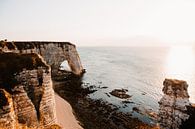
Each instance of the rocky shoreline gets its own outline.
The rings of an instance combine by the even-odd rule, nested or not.
[[[69,73],[69,76],[65,78],[61,75],[61,79],[53,80],[55,92],[59,94],[59,95],[70,103],[74,111],[76,118],[80,121],[81,125],[84,129],[160,129],[163,122],[172,124],[168,121],[164,121],[159,118],[173,117],[173,119],[178,121],[177,114],[162,114],[164,109],[167,109],[167,106],[163,107],[161,103],[159,102],[161,108],[160,113],[149,112],[142,114],[143,112],[139,110],[139,107],[133,107],[132,111],[145,115],[150,116],[157,123],[150,125],[143,122],[137,118],[133,118],[132,112],[125,113],[121,111],[119,107],[105,101],[101,99],[93,99],[89,97],[89,94],[97,91],[100,87],[92,86],[88,86],[82,87],[82,77],[79,77]],[[195,114],[195,109],[193,104],[191,104],[185,108],[187,108],[185,112],[182,112],[189,115],[189,119],[185,121],[181,121],[174,129],[194,129],[195,126],[193,122]],[[163,91],[167,91],[167,87],[173,87],[173,92],[176,92],[172,95],[174,96],[178,94],[182,95],[181,93],[185,91],[187,95],[187,89],[185,86],[182,90],[183,84],[184,81],[186,86],[187,85],[185,81],[176,80],[172,79],[165,79]],[[118,89],[114,90],[110,93],[111,96],[113,91],[115,92],[113,96],[123,98],[126,94],[125,89]],[[123,100],[124,104],[129,103],[129,101]],[[168,125],[167,125],[162,128],[169,129]],[[175,88],[175,82],[179,90]],[[170,84],[165,82],[171,82]],[[175,117],[172,115],[176,115]]]
[[[156,127],[149,125],[146,124],[135,118],[134,119],[130,113],[123,113],[119,111],[118,107],[102,100],[94,100],[88,97],[88,93],[89,94],[96,91],[89,88],[85,88],[81,87],[82,82],[82,78],[72,75],[70,75],[64,79],[53,80],[54,88],[55,92],[59,94],[59,95],[70,103],[74,111],[76,116],[81,123],[81,126],[86,129],[155,129]]]

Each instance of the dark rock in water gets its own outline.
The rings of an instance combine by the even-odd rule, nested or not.
[[[86,73],[87,72],[86,69],[83,69],[83,73]]]
[[[151,118],[156,119],[157,119],[158,115],[156,112],[148,112],[148,114]]]
[[[120,103],[124,106],[121,107],[125,108],[128,107],[129,104],[134,104],[134,102],[127,100],[125,100]]]
[[[142,122],[136,118],[131,118],[133,117],[129,114],[123,113],[119,111],[119,107],[110,103],[106,102],[102,100],[94,100],[88,97],[88,95],[85,88],[81,86],[82,82],[81,84],[82,79],[76,78],[71,78],[71,80],[66,80],[62,82],[54,82],[55,91],[62,97],[68,101],[71,105],[74,111],[77,118],[80,122],[83,128],[86,129],[152,129],[153,127]],[[110,94],[108,93],[104,93],[108,95]],[[92,89],[87,89],[90,90]]]
[[[100,82],[97,83],[102,84],[101,80]]]
[[[131,97],[133,97],[125,93],[129,91],[126,89],[114,89],[114,90],[109,93],[114,96],[122,99],[126,99]]]
[[[140,111],[137,107],[133,107],[132,110],[139,113]]]
[[[111,96],[107,93],[104,93],[109,97]]]
[[[121,102],[124,104],[129,104],[134,103],[134,102],[126,100]]]
[[[105,86],[104,87],[100,87],[100,89],[107,89],[109,87]]]
[[[90,84],[89,89],[94,89],[95,87],[95,85],[91,85]]]

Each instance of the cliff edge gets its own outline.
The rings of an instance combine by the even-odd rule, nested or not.
[[[63,61],[67,61],[69,66],[70,66],[72,73],[79,76],[84,72],[79,56],[76,49],[76,46],[68,42],[49,42],[31,41],[14,41],[10,42],[4,41],[0,41],[0,51],[6,52],[21,53],[34,53],[38,54],[43,57],[47,64],[51,66],[52,77],[53,76],[55,76],[59,74],[60,72],[60,66]]]

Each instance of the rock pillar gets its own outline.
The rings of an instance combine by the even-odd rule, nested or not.
[[[179,127],[182,123],[182,122],[187,120],[189,117],[190,116],[186,113],[187,111],[187,106],[189,106],[190,105],[188,91],[187,92],[188,85],[185,81],[179,80],[169,79],[165,79],[165,80],[163,83],[164,86],[163,89],[164,96],[162,98],[159,102],[159,107],[160,107],[158,116],[158,120],[161,128],[166,129],[179,129]]]

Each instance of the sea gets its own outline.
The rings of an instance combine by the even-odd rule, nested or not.
[[[138,118],[144,122],[152,124],[155,123],[154,119],[149,115],[151,112],[158,113],[159,106],[158,102],[163,96],[162,90],[163,86],[163,82],[166,78],[184,80],[189,84],[188,90],[190,97],[190,102],[195,103],[195,48],[188,46],[176,46],[174,47],[79,47],[77,48],[83,67],[87,70],[83,77],[83,86],[86,87],[92,86],[99,87],[97,91],[89,95],[90,98],[95,99],[100,99],[107,102],[117,106],[121,112],[130,112],[133,116]],[[125,99],[121,99],[113,96],[109,93],[115,89],[126,89],[128,90],[127,94],[131,95],[131,98],[127,99],[130,103],[123,103]],[[139,108],[139,113],[132,110],[135,106],[138,110]]]

